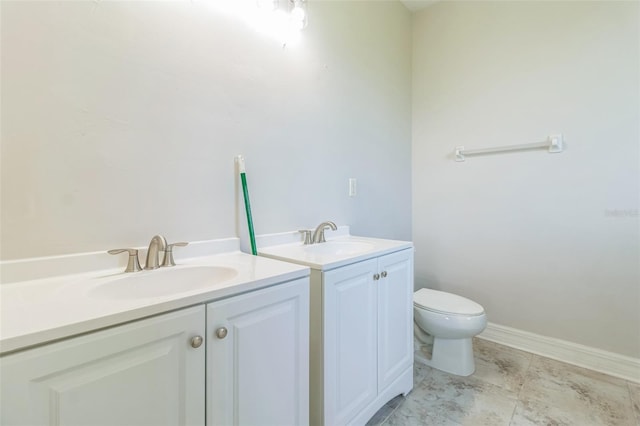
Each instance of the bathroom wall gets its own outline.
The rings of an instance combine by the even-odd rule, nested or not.
[[[233,11],[242,2],[255,6],[255,0],[189,0],[164,2],[56,1],[1,1],[1,259],[9,259],[103,250],[124,246],[145,246],[154,234],[163,233],[169,241],[213,239],[245,234],[244,210],[238,206],[234,156],[245,155],[256,234],[312,228],[325,219],[350,225],[354,234],[400,239],[411,239],[411,15],[400,2],[309,1],[309,20],[298,44],[283,47],[280,40],[258,31]],[[349,177],[358,178],[357,197],[348,197]]]
[[[413,224],[417,286],[453,291],[484,304],[490,322],[634,357],[640,357],[640,236],[639,207],[640,43],[638,2],[440,2],[413,15]],[[498,154],[469,158],[460,164],[452,159],[455,146],[464,145],[467,149],[537,142],[556,132],[565,135],[566,151],[554,155],[543,151]]]

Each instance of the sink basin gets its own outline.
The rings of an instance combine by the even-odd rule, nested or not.
[[[401,250],[412,248],[412,242],[393,240],[388,240],[347,235],[326,241],[328,242],[305,245],[300,242],[286,242],[265,247],[260,250],[260,255],[266,257],[307,266],[314,270],[325,271],[373,257]]]
[[[89,297],[113,299],[134,299],[159,297],[211,287],[215,287],[236,277],[238,273],[234,268],[211,266],[191,266],[185,267],[162,268],[157,270],[122,274],[100,278],[100,282],[88,292]]]
[[[304,251],[310,254],[343,256],[348,255],[355,255],[372,250],[374,246],[371,244],[363,242],[345,241],[328,241],[328,242],[305,246],[303,248]]]

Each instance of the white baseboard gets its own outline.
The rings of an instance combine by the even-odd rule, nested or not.
[[[488,323],[486,330],[477,337],[553,359],[600,372],[630,381],[640,383],[640,359],[625,356],[582,345],[559,339],[544,336],[492,323]]]

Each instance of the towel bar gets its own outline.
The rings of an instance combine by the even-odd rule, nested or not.
[[[555,153],[562,152],[563,148],[563,138],[562,134],[556,134],[554,135],[550,135],[545,141],[534,143],[485,148],[468,150],[463,146],[456,147],[455,152],[455,159],[457,162],[461,162],[465,161],[465,156],[486,154],[502,152],[539,149],[543,148],[548,149],[548,153]]]

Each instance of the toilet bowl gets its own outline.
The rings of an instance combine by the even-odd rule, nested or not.
[[[472,338],[484,330],[487,323],[486,315],[482,306],[475,302],[457,295],[440,291],[423,288],[415,292],[413,297],[414,311],[414,334],[420,345],[415,354],[416,360],[434,368],[457,375],[464,376],[471,375],[475,370],[475,364],[473,355]],[[430,359],[425,355],[422,348],[433,343]]]

